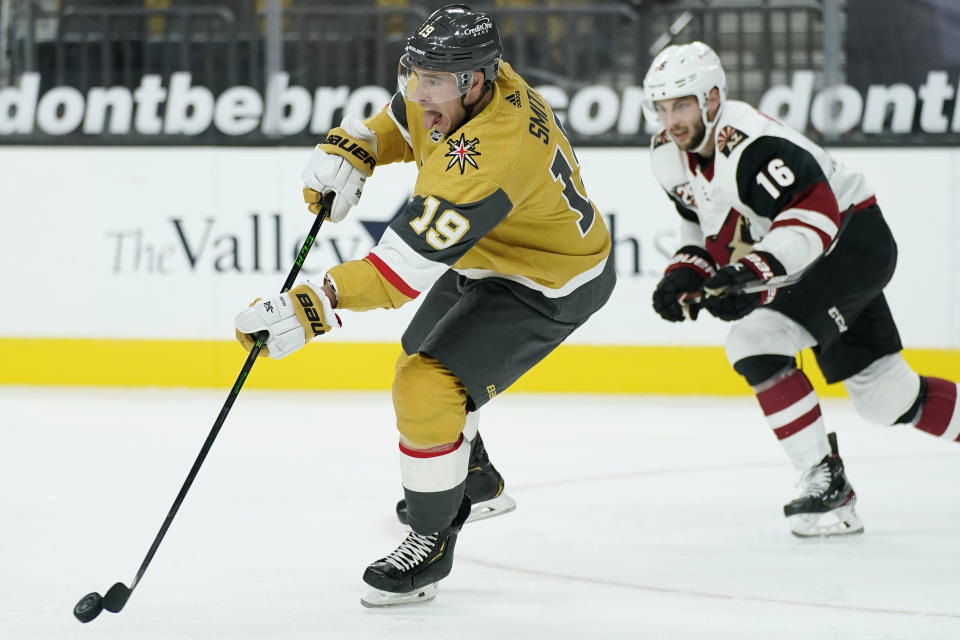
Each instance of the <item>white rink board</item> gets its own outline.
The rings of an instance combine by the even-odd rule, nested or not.
[[[12,312],[0,313],[0,337],[142,338],[147,339],[231,339],[233,315],[253,299],[279,289],[311,220],[301,201],[299,176],[310,150],[283,148],[183,148],[0,147],[0,174],[5,242],[0,257],[3,273],[2,294]],[[898,240],[901,260],[888,295],[907,347],[948,348],[960,347],[960,185],[960,149],[836,149],[835,157],[865,173]],[[650,310],[650,295],[675,243],[676,213],[653,179],[646,149],[628,149],[583,149],[578,152],[588,193],[615,228],[619,284],[611,302],[568,341],[576,344],[673,345],[720,344],[726,327],[711,318],[679,326],[664,322]],[[409,196],[416,170],[411,165],[380,167],[347,223],[325,225],[304,270],[316,276],[339,260],[365,256],[373,241],[358,220],[386,222]],[[398,312],[344,313],[346,329],[324,339],[347,341],[396,341],[416,304]],[[634,273],[634,240],[639,245],[639,274]],[[259,232],[254,234],[254,215],[259,221]]]

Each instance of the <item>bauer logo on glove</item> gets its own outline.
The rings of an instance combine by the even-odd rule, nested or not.
[[[334,150],[327,147],[335,147],[340,149],[345,153],[354,156],[359,162],[354,162],[351,158],[351,163],[358,168],[368,167],[371,174],[376,166],[376,158],[359,143],[344,135],[340,135],[333,133],[329,133],[323,142],[316,147],[322,151],[333,152]]]
[[[306,293],[297,293],[296,299],[300,306],[306,321],[300,320],[306,329],[306,322],[310,322],[309,328],[313,333],[311,338],[318,335],[322,335],[332,328],[323,322],[322,308],[320,314],[310,295]],[[323,294],[319,294],[324,297]]]
[[[376,134],[361,121],[353,116],[346,116],[340,126],[330,131],[323,141],[317,145],[302,174],[304,200],[311,212],[318,215],[323,207],[321,201],[322,197],[331,193],[335,196],[330,207],[326,209],[327,218],[333,222],[341,222],[352,207],[358,204],[367,177],[371,175],[376,165],[377,143]]]
[[[308,340],[342,326],[340,319],[334,312],[328,298],[321,290],[306,282],[291,289],[289,293],[283,293],[267,299],[258,299],[249,307],[235,317],[236,338],[249,351],[254,346],[257,333],[264,332],[268,334],[259,355],[280,359],[304,346]]]

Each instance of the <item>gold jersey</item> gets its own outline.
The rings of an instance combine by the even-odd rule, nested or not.
[[[543,98],[506,63],[502,63],[489,105],[447,137],[423,127],[424,109],[398,95],[379,113],[364,122],[376,135],[375,164],[415,161],[419,169],[413,196],[400,216],[394,220],[368,256],[332,268],[328,274],[336,286],[341,308],[360,310],[381,307],[396,307],[416,297],[450,268],[471,279],[500,277],[556,303],[588,284],[602,281],[605,294],[573,297],[580,299],[606,299],[613,281],[610,277],[600,278],[606,269],[612,241],[599,211],[586,194],[576,157],[559,121]],[[337,134],[343,131],[333,130],[327,140],[336,139],[341,149],[350,149]]]

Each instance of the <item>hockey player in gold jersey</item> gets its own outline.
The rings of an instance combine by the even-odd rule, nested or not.
[[[340,325],[335,309],[396,308],[425,293],[425,299],[404,333],[393,388],[405,501],[397,509],[413,530],[396,550],[370,565],[362,577],[371,588],[361,599],[368,607],[429,600],[437,593],[436,583],[450,572],[456,535],[470,515],[474,496],[486,512],[508,511],[513,504],[504,497],[502,478],[490,464],[477,431],[477,411],[540,361],[606,302],[615,284],[614,266],[609,259],[611,239],[599,211],[586,195],[576,156],[549,105],[502,58],[502,48],[495,23],[464,5],[451,5],[434,12],[408,41],[398,69],[398,92],[382,111],[364,121],[348,117],[319,144],[304,172],[304,196],[310,210],[318,214],[324,195],[335,194],[328,216],[338,222],[360,198],[365,181],[380,164],[415,161],[419,171],[412,198],[366,257],[330,268],[322,283],[303,282],[287,293],[262,299],[236,317],[237,337],[250,348],[253,333],[269,331],[265,352],[278,359]]]

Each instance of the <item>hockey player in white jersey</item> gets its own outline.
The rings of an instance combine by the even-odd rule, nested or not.
[[[718,55],[704,43],[669,46],[655,57],[644,81],[647,110],[664,128],[651,139],[653,172],[681,216],[681,244],[653,294],[653,307],[664,319],[675,322],[696,318],[703,308],[720,319],[733,322],[725,344],[728,361],[755,391],[765,419],[801,475],[801,494],[783,507],[790,529],[798,537],[860,533],[864,527],[855,510],[856,497],[838,453],[835,434],[826,432],[817,396],[804,372],[796,367],[795,355],[810,346],[828,383],[843,382],[858,412],[867,420],[884,425],[905,423],[950,441],[960,440],[960,414],[957,410],[957,383],[915,373],[902,357],[900,336],[882,291],[894,273],[898,249],[864,176],[841,165],[815,143],[743,102],[727,100],[725,74]],[[795,285],[753,293],[730,293],[745,285],[791,274],[803,276]]]

